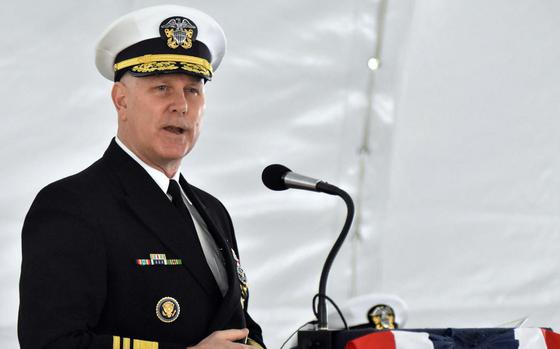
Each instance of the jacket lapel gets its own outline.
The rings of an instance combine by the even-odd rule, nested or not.
[[[188,231],[184,220],[172,205],[170,201],[144,169],[118,146],[113,139],[104,156],[116,173],[125,192],[125,201],[136,215],[158,238],[165,246],[183,261],[182,265],[186,268],[210,296],[220,296],[220,292],[204,256],[195,231]]]
[[[222,329],[226,323],[228,323],[235,311],[240,308],[241,297],[241,293],[239,281],[237,273],[237,264],[233,256],[233,252],[232,248],[228,242],[225,234],[210,216],[210,212],[202,200],[195,193],[185,179],[181,175],[180,182],[183,189],[204,220],[209,230],[217,244],[222,250],[223,256],[226,263],[225,267],[228,275],[228,290],[224,297],[216,315],[210,327],[210,331]],[[245,326],[245,324],[240,325]]]

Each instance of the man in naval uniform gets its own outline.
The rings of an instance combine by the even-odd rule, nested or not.
[[[246,278],[241,266],[232,223],[226,209],[216,198],[188,183],[181,174],[181,160],[193,147],[197,139],[205,103],[204,85],[211,79],[225,52],[225,39],[222,29],[211,17],[195,9],[166,5],[135,11],[115,21],[101,37],[96,50],[96,65],[102,75],[114,82],[111,95],[118,115],[118,131],[102,158],[80,173],[50,184],[38,194],[25,220],[22,235],[22,262],[18,335],[22,349],[57,348],[111,349],[264,348],[260,327],[248,314],[248,291]]]

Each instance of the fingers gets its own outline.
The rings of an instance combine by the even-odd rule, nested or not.
[[[212,335],[214,335],[218,338],[225,340],[234,341],[245,339],[248,335],[249,331],[248,329],[231,329],[227,330],[223,330],[214,332]]]
[[[242,341],[244,342],[247,337],[249,332],[248,329],[232,329],[226,330],[216,331],[201,341],[199,344],[191,349],[252,349],[252,347],[244,344],[236,343],[234,341]]]

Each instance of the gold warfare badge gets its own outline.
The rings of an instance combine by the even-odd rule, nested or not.
[[[163,322],[167,323],[171,323],[177,319],[180,313],[180,306],[177,300],[171,297],[164,297],[157,302],[156,309],[156,314],[159,319]]]
[[[186,49],[190,49],[198,33],[198,29],[194,23],[185,17],[176,16],[165,19],[160,25],[160,35],[167,43],[168,47],[175,49],[179,47]]]

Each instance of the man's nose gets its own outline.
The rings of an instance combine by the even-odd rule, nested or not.
[[[177,112],[182,114],[186,114],[188,110],[188,102],[186,97],[184,91],[180,90],[174,93],[172,99],[173,97],[173,100],[171,106],[172,112]]]

